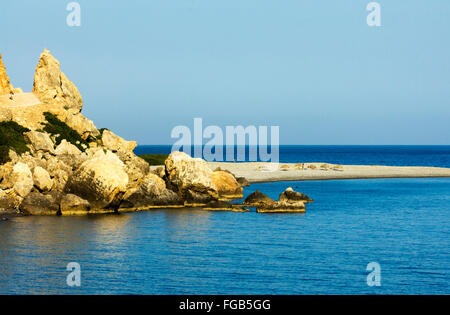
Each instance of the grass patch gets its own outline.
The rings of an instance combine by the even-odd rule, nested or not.
[[[43,131],[55,136],[56,145],[59,145],[62,141],[64,139],[74,145],[83,152],[86,150],[83,148],[82,144],[88,146],[88,141],[84,140],[79,133],[70,127],[65,123],[59,119],[53,114],[49,112],[45,112],[44,115],[47,121],[44,125]]]
[[[19,155],[29,151],[31,150],[27,146],[27,142],[23,134],[31,130],[21,126],[15,122],[11,121],[5,122],[0,122],[0,165],[10,161],[9,150],[12,149]]]
[[[164,154],[142,154],[144,155],[139,155],[139,157],[145,160],[150,166],[154,166],[163,165],[165,164],[165,161],[168,157],[168,155]]]

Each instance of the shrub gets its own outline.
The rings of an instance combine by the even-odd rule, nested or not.
[[[19,155],[29,151],[26,140],[24,134],[30,130],[26,128],[21,126],[15,122],[12,121],[0,122],[0,165],[10,161],[9,154],[9,150],[12,149]]]
[[[78,147],[81,151],[85,152],[85,148],[83,148],[82,144],[88,145],[88,141],[84,140],[79,133],[70,127],[65,123],[59,119],[53,114],[45,111],[44,115],[47,121],[44,125],[43,131],[57,137],[55,139],[56,145],[59,145],[63,139]]]
[[[168,157],[168,155],[164,154],[145,154],[143,155],[139,155],[139,157],[145,160],[148,164],[152,166],[163,165],[165,164],[165,161]]]

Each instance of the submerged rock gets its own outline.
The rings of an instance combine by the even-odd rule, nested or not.
[[[244,212],[248,212],[251,210],[246,209],[243,207],[239,205],[234,205],[230,203],[223,201],[212,201],[208,203],[203,207],[203,210],[212,211],[223,211]]]

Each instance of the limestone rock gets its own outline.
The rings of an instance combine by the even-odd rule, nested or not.
[[[302,193],[294,191],[291,187],[288,187],[284,192],[280,194],[279,199],[280,203],[281,202],[295,203],[299,201],[305,203],[313,202],[313,200],[306,195]]]
[[[62,215],[75,215],[86,214],[90,211],[91,207],[89,202],[86,200],[82,198],[72,194],[67,194],[62,197],[60,205],[60,210]]]
[[[47,133],[44,133],[35,131],[32,131],[25,133],[25,135],[35,151],[42,151],[47,152],[54,153],[54,145],[50,137]]]
[[[33,178],[34,184],[39,190],[43,192],[47,192],[51,190],[53,186],[53,181],[47,171],[41,167],[38,166],[34,168],[33,174]]]
[[[90,202],[93,208],[102,209],[112,205],[115,200],[121,197],[126,190],[128,183],[128,176],[124,170],[124,164],[117,156],[110,151],[105,152],[98,150],[93,157],[87,160],[70,176],[65,188],[66,192],[81,196]]]
[[[62,120],[70,127],[76,131],[81,135],[83,139],[87,139],[90,136],[96,137],[100,135],[100,133],[92,121],[87,118],[78,112],[77,114],[68,114],[65,118],[60,116],[58,117]]]
[[[61,197],[59,193],[42,194],[38,192],[33,192],[28,194],[22,202],[20,206],[20,210],[25,214],[38,216],[41,215],[57,215],[60,210],[60,199]]]
[[[150,172],[145,178],[141,180],[139,186],[127,192],[124,196],[121,208],[142,208],[154,206],[173,205],[182,205],[183,203],[176,193],[166,188],[165,182],[158,176]]]
[[[218,194],[212,180],[213,172],[205,161],[201,159],[195,159],[182,152],[174,152],[165,160],[168,187],[178,193],[180,198],[184,199],[189,203],[206,203],[210,201],[218,199]]]
[[[272,199],[264,194],[257,190],[255,192],[251,194],[245,199],[244,204],[244,205],[252,207],[262,207],[271,206],[275,204],[276,202]]]
[[[120,151],[125,152],[130,152],[134,150],[138,144],[134,141],[127,141],[108,130],[104,130],[102,134],[102,141],[103,145],[105,148],[114,152]]]
[[[13,213],[15,212],[16,204],[16,200],[11,196],[4,191],[0,189],[0,213]]]
[[[215,171],[212,175],[212,180],[215,187],[219,194],[219,197],[227,199],[236,199],[243,198],[243,189],[236,179],[233,174],[223,171]]]
[[[150,171],[150,167],[146,161],[141,158],[137,157],[132,151],[128,152],[118,151],[116,154],[125,165],[125,171],[129,178],[129,185],[134,187],[137,182],[141,179],[145,177]]]
[[[57,156],[64,155],[81,155],[82,152],[74,145],[63,139],[59,145],[57,147],[55,151],[55,153]]]
[[[4,107],[0,107],[0,122],[9,121],[11,121],[13,117],[11,109]]]
[[[250,182],[244,177],[239,177],[235,179],[237,180],[237,181],[241,186],[242,187],[246,187],[250,186]]]
[[[246,209],[243,207],[236,205],[223,201],[211,201],[204,206],[203,209],[209,211],[224,211],[243,212],[248,212],[251,210]]]
[[[0,53],[0,95],[5,94],[9,94],[12,92],[13,88],[11,84],[10,83],[9,77],[7,75],[5,67],[2,60],[2,56]]]
[[[19,196],[23,198],[30,193],[33,188],[34,184],[32,174],[30,169],[27,164],[20,162],[15,164],[10,173],[6,175],[1,185],[1,189],[9,188],[13,188],[14,192]]]
[[[51,103],[56,102],[63,105],[64,109],[68,110],[72,110],[75,112],[81,112],[83,102],[79,92],[75,85],[70,81],[67,78],[60,70],[60,64],[50,53],[46,48],[41,55],[36,70],[34,78],[33,92],[38,95],[40,100],[45,103]]]

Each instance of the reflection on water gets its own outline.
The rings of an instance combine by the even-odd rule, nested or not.
[[[245,195],[257,189],[267,193],[273,198],[290,185],[313,197],[317,201],[309,206],[306,215],[213,212],[191,209],[174,209],[122,214],[81,217],[23,217],[0,223],[0,293],[57,294],[65,293],[178,294],[290,294],[317,293],[450,293],[449,282],[450,245],[448,212],[450,208],[450,179],[426,179],[390,180],[373,180],[256,184],[245,190]],[[367,288],[365,267],[372,261],[379,262],[383,271],[381,288]],[[80,288],[69,288],[66,284],[66,267],[69,262],[79,262],[82,270],[82,284]]]

